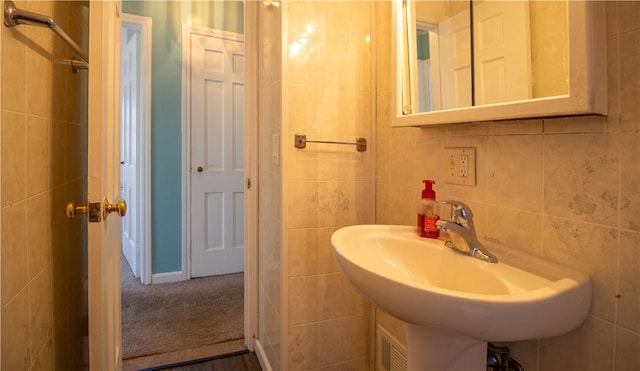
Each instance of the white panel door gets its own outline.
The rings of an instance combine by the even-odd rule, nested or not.
[[[190,112],[190,154],[191,250],[191,277],[197,277],[242,272],[244,268],[244,90],[244,45],[242,40],[232,38],[207,36],[191,32],[190,38],[191,58],[190,88],[191,103]]]
[[[139,258],[138,219],[137,213],[138,209],[137,197],[138,193],[137,174],[138,125],[140,124],[140,118],[138,54],[140,38],[140,33],[123,26],[122,30],[121,69],[121,153],[120,157],[121,171],[121,183],[122,197],[127,200],[129,209],[122,222],[122,248],[123,254],[136,277],[140,276]]]
[[[439,24],[439,30],[440,64],[442,75],[441,83],[442,103],[442,109],[449,109],[472,106],[471,83],[471,48],[469,11],[463,11],[444,21]]]
[[[88,73],[88,136],[87,140],[88,170],[87,196],[90,201],[100,203],[105,199],[114,202],[119,198],[120,184],[119,143],[119,117],[120,21],[119,17],[121,6],[121,1],[91,1],[89,15],[89,44],[90,66]],[[120,288],[120,267],[121,219],[116,215],[110,215],[100,223],[88,223],[88,300],[89,330],[89,369],[94,370],[118,370],[122,369],[121,352]]]
[[[475,99],[476,105],[495,103],[527,99],[531,98],[531,69],[529,27],[529,6],[528,1],[493,1],[489,2],[480,2],[474,6],[474,33],[476,94]]]

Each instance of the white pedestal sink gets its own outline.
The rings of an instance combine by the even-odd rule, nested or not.
[[[412,226],[361,225],[341,228],[332,235],[334,256],[341,271],[357,290],[384,311],[406,322],[409,370],[486,370],[487,341],[517,341],[555,336],[569,332],[581,325],[589,311],[591,298],[591,283],[589,277],[576,271],[515,250],[488,243],[486,247],[498,257],[499,263],[488,263],[454,251],[444,246],[444,241],[419,237]]]

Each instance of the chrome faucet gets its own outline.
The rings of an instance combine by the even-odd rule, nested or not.
[[[451,220],[441,219],[436,222],[438,229],[449,232],[453,241],[446,241],[445,246],[488,262],[497,263],[498,259],[483,246],[477,237],[473,221],[473,215],[471,210],[468,205],[460,201],[452,200],[439,202],[442,204],[450,205],[451,209]]]

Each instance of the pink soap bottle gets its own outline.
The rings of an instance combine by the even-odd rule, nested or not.
[[[423,180],[424,186],[425,187],[422,191],[422,198],[418,204],[417,210],[418,218],[418,232],[420,236],[437,239],[440,235],[440,231],[437,227],[436,222],[440,219],[437,213],[436,193],[433,189],[433,185],[436,182],[432,180]]]

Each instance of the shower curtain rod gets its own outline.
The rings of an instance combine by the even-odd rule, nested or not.
[[[56,23],[51,17],[23,10],[17,9],[11,0],[5,0],[4,5],[4,24],[8,27],[14,27],[20,24],[32,25],[42,27],[47,27],[51,29],[77,53],[85,62],[76,61],[69,64],[74,68],[88,69],[88,56]]]

